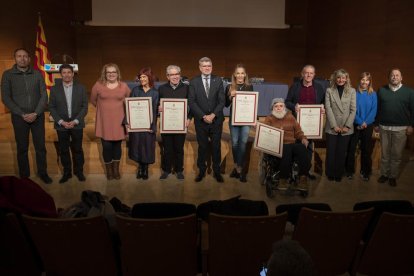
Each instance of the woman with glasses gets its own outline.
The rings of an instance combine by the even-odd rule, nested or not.
[[[155,148],[157,124],[157,119],[159,95],[157,90],[154,87],[154,83],[155,77],[152,72],[151,68],[144,68],[139,71],[138,76],[141,85],[134,87],[129,97],[151,97],[152,101],[153,120],[151,124],[149,132],[130,132],[129,137],[129,158],[140,164],[139,165],[137,174],[137,178],[148,179],[148,166],[155,162]]]
[[[249,135],[250,130],[250,126],[233,126],[231,123],[232,119],[229,119],[229,127],[231,136],[232,144],[232,149],[234,164],[234,168],[229,177],[240,179],[241,182],[247,182],[246,172],[243,170],[245,159],[246,146]],[[232,114],[231,107],[232,100],[235,96],[238,91],[253,91],[253,86],[249,82],[248,76],[246,70],[244,66],[240,64],[237,64],[231,79],[231,83],[226,88],[226,107],[230,106],[230,114]]]
[[[105,165],[107,180],[120,179],[120,175],[119,168],[122,151],[121,146],[122,141],[126,136],[125,126],[123,124],[125,116],[124,99],[130,95],[130,90],[125,82],[121,82],[121,76],[119,68],[116,64],[110,63],[103,66],[100,77],[93,87],[91,93],[90,101],[96,108],[95,135],[101,139],[102,145],[102,153]]]

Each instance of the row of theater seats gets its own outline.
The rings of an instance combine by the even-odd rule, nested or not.
[[[177,203],[147,203],[135,205],[133,215],[142,217],[133,217],[116,216],[116,231],[112,233],[104,217],[70,219],[38,218],[26,215],[20,216],[10,213],[3,217],[0,230],[1,243],[0,250],[0,275],[41,275],[42,271],[49,275],[195,275],[201,271],[206,275],[258,275],[260,269],[270,256],[272,243],[284,238],[287,221],[294,225],[294,230],[291,238],[298,241],[312,257],[319,275],[339,275],[347,272],[352,275],[357,272],[367,275],[414,275],[414,208],[409,201],[390,201],[362,202],[355,205],[353,212],[332,212],[328,204],[314,203],[280,205],[276,207],[276,215],[246,216],[232,216],[209,213],[205,222],[196,217],[197,208],[191,204]],[[183,216],[174,217],[178,213]]]

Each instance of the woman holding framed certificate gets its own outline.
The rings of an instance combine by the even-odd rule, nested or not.
[[[155,148],[157,125],[157,115],[159,95],[157,90],[154,87],[154,77],[151,68],[144,68],[139,71],[138,77],[140,82],[140,85],[134,88],[131,93],[130,97],[146,97],[149,101],[149,105],[147,109],[148,112],[152,112],[148,117],[152,118],[149,129],[129,133],[129,153],[128,151],[129,158],[140,164],[136,176],[139,180],[141,178],[145,180],[148,179],[148,166],[155,162]]]
[[[105,165],[107,179],[120,179],[119,167],[122,152],[121,145],[126,136],[125,128],[123,122],[125,115],[124,102],[125,98],[129,96],[130,90],[126,83],[120,81],[121,77],[119,68],[116,64],[110,63],[103,66],[99,80],[96,82],[91,91],[90,102],[96,107],[95,136],[101,138],[102,148],[102,153]]]
[[[234,168],[229,177],[239,178],[241,182],[247,182],[246,172],[243,170],[245,159],[246,146],[249,135],[250,129],[250,125],[232,125],[232,120],[230,117],[229,122],[229,127],[231,136],[232,146],[232,151],[234,164]],[[253,86],[249,82],[248,75],[244,66],[240,64],[237,64],[231,79],[231,83],[226,88],[226,107],[230,107],[230,113],[233,117],[233,110],[232,101],[238,91],[253,91]]]

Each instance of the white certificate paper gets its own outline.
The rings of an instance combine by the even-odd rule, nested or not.
[[[128,132],[146,132],[150,131],[152,120],[153,122],[152,97],[129,97],[125,98],[126,108],[126,114],[127,120],[129,125]]]
[[[254,144],[255,149],[278,157],[282,157],[283,151],[283,144],[284,130],[280,129],[258,122],[256,128],[256,132]]]
[[[160,114],[160,133],[186,133],[187,131],[186,124],[188,107],[187,103],[187,99],[163,98],[160,100],[160,104],[162,111]]]
[[[256,124],[257,118],[258,102],[259,92],[245,91],[237,91],[236,95],[232,100],[232,108],[231,123],[233,126],[254,125]]]
[[[303,132],[308,139],[322,139],[323,131],[323,115],[322,113],[323,105],[299,105],[300,109],[297,115],[297,120],[300,125]]]

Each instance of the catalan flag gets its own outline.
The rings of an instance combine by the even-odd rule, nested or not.
[[[51,88],[54,84],[53,79],[51,74],[46,73],[45,68],[45,64],[50,64],[50,58],[47,44],[44,29],[42,24],[40,15],[39,14],[38,27],[37,25],[36,38],[36,44],[35,57],[34,68],[39,70],[42,74],[45,80],[48,96]]]

